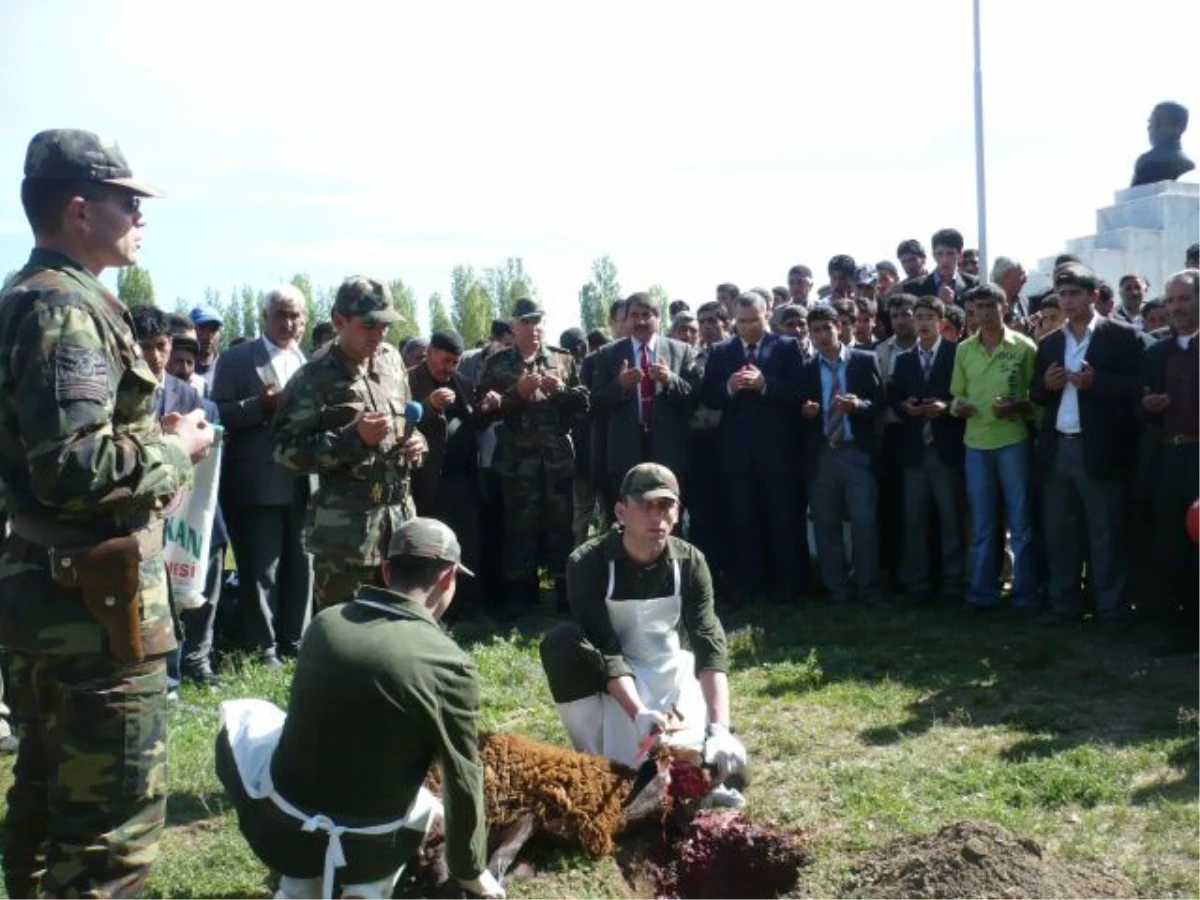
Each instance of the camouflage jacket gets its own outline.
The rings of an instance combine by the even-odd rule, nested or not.
[[[576,420],[587,412],[589,404],[588,389],[580,384],[574,357],[564,351],[542,346],[530,362],[523,361],[515,346],[494,354],[487,359],[480,380],[479,393],[495,391],[503,398],[497,413],[500,423],[496,431],[497,444],[492,466],[499,475],[509,477],[534,474],[541,465],[551,477],[568,477],[574,473],[574,454],[570,431]],[[528,400],[522,399],[515,388],[521,374],[532,371],[558,374],[565,386],[558,394],[547,397],[539,390]]]
[[[319,556],[362,565],[381,563],[388,539],[396,527],[414,514],[409,492],[410,465],[397,453],[405,431],[404,408],[412,396],[400,353],[386,343],[362,372],[334,344],[327,353],[303,366],[289,382],[271,428],[276,461],[293,472],[319,475],[320,488],[309,507],[306,530],[308,549]],[[377,447],[364,446],[356,427],[360,413],[381,410],[393,415],[393,432]]]
[[[131,533],[156,519],[167,501],[192,482],[192,464],[180,440],[161,432],[152,406],[158,384],[133,338],[127,308],[88,271],[60,253],[35,248],[26,266],[8,281],[0,295],[0,491],[10,518],[29,517],[52,529],[64,529],[64,541],[79,543],[78,531],[102,539]],[[7,545],[0,561],[0,608],[4,642],[51,653],[99,652],[102,631],[72,592],[50,592],[38,597],[18,597],[3,588],[6,580],[33,570],[46,570],[45,553],[22,553]],[[143,639],[150,654],[174,647],[161,555],[142,561]]]

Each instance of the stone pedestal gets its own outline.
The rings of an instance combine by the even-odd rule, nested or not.
[[[1121,276],[1128,272],[1137,272],[1150,280],[1150,297],[1160,295],[1167,276],[1183,268],[1186,248],[1200,238],[1200,183],[1166,181],[1115,191],[1113,205],[1097,211],[1096,234],[1067,240],[1063,252],[1074,254],[1116,290]],[[1030,273],[1025,291],[1027,295],[1047,289],[1050,285],[1055,256],[1039,260],[1037,271]]]

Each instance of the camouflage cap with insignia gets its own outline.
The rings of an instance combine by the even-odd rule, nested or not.
[[[654,463],[642,463],[631,468],[624,477],[620,490],[620,497],[641,501],[645,501],[667,497],[679,502],[680,494],[677,478],[667,467]]]
[[[539,302],[533,298],[529,297],[523,297],[516,300],[512,309],[512,318],[521,320],[538,319],[544,317],[544,312],[543,308]]]
[[[103,183],[121,187],[141,196],[164,197],[167,192],[145,182],[134,179],[132,171],[116,143],[105,140],[91,132],[75,129],[53,129],[40,132],[29,142],[23,173],[27,179],[90,182]]]
[[[338,290],[334,302],[333,311],[347,317],[361,316],[366,320],[366,324],[371,325],[377,322],[388,324],[403,321],[403,316],[395,309],[390,291],[386,284],[378,280],[361,276],[351,276],[344,281]]]
[[[416,517],[401,524],[392,535],[388,548],[388,559],[415,558],[439,561],[455,565],[459,571],[467,575],[474,576],[473,572],[461,563],[461,548],[454,531],[442,522],[433,518]]]

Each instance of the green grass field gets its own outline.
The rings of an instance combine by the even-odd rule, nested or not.
[[[854,857],[897,838],[963,819],[987,820],[1036,839],[1067,860],[1111,864],[1131,878],[1143,896],[1181,897],[1198,895],[1197,666],[1195,656],[1157,660],[1146,652],[1153,635],[1108,638],[1089,627],[1049,631],[1005,612],[978,618],[947,610],[834,613],[816,606],[787,611],[762,606],[725,620],[731,636],[734,720],[755,765],[747,810],[753,819],[803,827],[815,834],[815,861],[803,872],[799,892],[817,897],[844,894]],[[218,694],[186,688],[172,712],[170,825],[147,895],[167,897],[267,896],[266,872],[245,847],[212,769],[212,746],[221,698],[260,695],[285,705],[288,674],[247,667]],[[485,726],[565,743],[537,658],[537,637],[550,618],[521,622],[522,630],[499,634],[475,626],[459,625],[454,634],[476,659],[483,677]],[[509,884],[511,897],[623,896],[629,889],[611,858],[596,862],[544,842],[530,845],[535,874]]]

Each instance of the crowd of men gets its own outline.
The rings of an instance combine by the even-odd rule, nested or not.
[[[149,307],[129,312],[96,277],[137,260],[143,200],[163,192],[137,179],[114,144],[68,129],[42,132],[28,146],[22,202],[36,242],[29,260],[0,293],[0,484],[9,532],[0,558],[0,645],[20,738],[5,826],[4,874],[9,895],[135,894],[143,884],[164,818],[165,704],[171,682],[213,683],[215,653],[254,654],[264,666],[298,655],[325,715],[335,718],[365,691],[382,717],[402,707],[378,680],[362,681],[362,691],[339,700],[322,673],[331,660],[362,676],[372,661],[354,650],[363,639],[381,653],[378,669],[422,696],[445,693],[444,672],[463,676],[449,694],[469,724],[448,730],[414,709],[387,722],[390,735],[410,735],[407,714],[435,732],[405,772],[396,797],[412,797],[435,753],[467,753],[471,804],[480,802],[473,733],[478,690],[458,648],[426,631],[458,593],[460,613],[507,621],[541,603],[543,574],[577,622],[548,632],[541,661],[573,745],[631,763],[648,739],[672,730],[672,714],[686,708],[695,746],[725,776],[745,770],[746,749],[730,730],[725,638],[713,605],[948,603],[982,614],[999,607],[1009,582],[1012,608],[1060,628],[1085,619],[1122,634],[1139,614],[1166,624],[1172,651],[1196,652],[1197,548],[1184,531],[1200,468],[1200,266],[1196,248],[1148,300],[1150,285],[1137,272],[1121,278],[1116,294],[1075,258],[1061,257],[1054,270],[1052,291],[1023,296],[1024,270],[1005,257],[980,279],[977,258],[953,228],[936,232],[928,271],[923,245],[906,239],[897,260],[861,267],[848,255],[835,255],[816,294],[813,271],[792,266],[785,287],[742,291],[727,282],[695,309],[671,303],[669,324],[650,296],[639,291],[613,303],[607,330],[564,332],[556,346],[544,334],[545,311],[533,296],[517,300],[488,341],[471,350],[450,330],[391,347],[383,337],[399,317],[385,282],[355,275],[338,287],[331,321],[313,329],[315,344],[304,348],[305,298],[292,285],[274,287],[266,297],[261,336],[221,347],[221,316],[197,305],[186,317]],[[176,611],[163,561],[164,525],[224,426],[218,520],[213,525],[206,600],[199,608]],[[471,891],[502,897],[480,866],[480,822],[461,838],[472,848],[454,873]],[[285,814],[329,833],[322,890],[328,890],[343,827],[330,824],[323,800],[308,817],[271,800]],[[380,615],[433,655],[409,658],[370,640]],[[396,872],[362,868],[386,896]],[[301,639],[316,612],[320,647]],[[314,879],[309,852],[291,875]],[[297,775],[295,793],[327,782]]]

